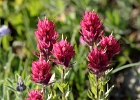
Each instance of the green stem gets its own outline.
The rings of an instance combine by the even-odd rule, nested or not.
[[[65,70],[63,68],[62,77],[62,83],[64,83],[64,76]]]
[[[2,38],[0,36],[0,50],[2,47],[1,46]]]
[[[46,91],[46,87],[47,86],[43,85],[43,96],[44,100],[45,100],[46,96],[45,97]]]
[[[63,67],[62,78],[62,83],[64,83],[64,77],[65,71]],[[62,99],[63,100],[65,100],[65,90],[63,88]]]
[[[98,83],[98,76],[96,76],[96,81],[97,87],[96,85],[97,95],[97,100],[99,100],[99,94]]]
[[[22,100],[22,92],[19,93],[20,99],[21,100]]]
[[[107,82],[107,92],[109,89],[108,83]],[[108,100],[107,98],[106,100]]]
[[[54,95],[53,88],[51,84],[50,87],[51,90],[53,96]]]
[[[105,85],[103,84],[102,83],[103,87],[103,99],[106,100],[105,97]],[[105,77],[105,73],[103,73],[103,77],[102,81],[106,80],[104,79]]]

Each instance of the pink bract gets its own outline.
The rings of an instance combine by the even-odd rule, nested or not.
[[[113,35],[108,36],[110,37],[104,36],[106,37],[102,37],[102,39],[99,44],[100,44],[101,48],[105,50],[106,50],[107,54],[108,54],[108,58],[111,59],[115,54],[119,53],[121,49],[120,48],[120,44],[119,46],[118,40],[116,40],[113,36]]]
[[[88,64],[90,70],[92,70],[90,71],[96,75],[98,75],[103,72],[110,68],[109,65],[108,55],[106,53],[103,49],[98,49],[96,46],[88,55],[88,60],[89,58]]]
[[[98,41],[100,37],[103,33],[103,30],[101,33],[102,23],[101,24],[100,20],[97,14],[93,12],[88,12],[86,11],[82,21],[80,22],[81,28],[81,32],[80,32],[83,38],[83,40],[88,44],[86,45],[93,46],[94,42]]]
[[[71,44],[69,43],[65,40],[61,40],[60,42],[54,44],[53,47],[53,55],[56,57],[57,61],[55,61],[59,64],[64,65],[64,68],[70,67],[69,64],[69,63],[71,59],[75,54],[75,52],[73,46],[69,45]]]
[[[43,56],[47,55],[45,53],[47,53],[48,56],[49,55],[51,54],[52,47],[53,49],[53,44],[56,43],[56,40],[58,36],[58,33],[54,30],[55,28],[55,26],[53,22],[48,20],[49,19],[45,19],[43,20],[39,20],[38,23],[37,27],[38,25],[38,27],[35,33],[36,36],[38,40],[38,44],[37,44],[39,49],[42,55],[43,53],[44,55]],[[46,51],[47,49],[47,52]]]
[[[42,91],[35,90],[30,91],[28,93],[29,97],[25,99],[28,100],[43,100],[43,95],[42,97],[43,93]]]
[[[39,83],[44,85],[48,85],[51,77],[53,75],[51,74],[50,73],[51,70],[49,62],[44,61],[46,60],[41,59],[38,61],[34,61],[32,64],[32,69],[31,67],[32,72],[31,76],[33,77],[30,79],[36,83]]]

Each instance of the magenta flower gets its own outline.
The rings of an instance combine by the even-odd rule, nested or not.
[[[47,19],[43,20],[44,21],[40,20],[38,22],[38,26],[37,24],[38,27],[35,33],[36,36],[38,40],[38,44],[37,44],[39,49],[41,53],[41,55],[42,53],[44,57],[45,55],[45,57],[51,54],[51,51],[53,47],[53,44],[56,43],[56,40],[58,36],[58,33],[54,30],[55,26],[53,22],[52,22]]]
[[[38,47],[42,56],[46,58],[49,57],[50,54],[52,50],[53,46],[54,45],[49,42],[47,43],[43,41],[38,41],[37,44]],[[38,55],[39,57],[39,54]]]
[[[32,64],[32,69],[31,67],[32,72],[31,76],[32,76],[31,80],[37,83],[43,84],[44,85],[48,85],[51,77],[53,75],[51,74],[50,73],[51,70],[49,62],[44,61],[46,60],[41,59],[38,61],[34,61]]]
[[[109,65],[108,54],[107,56],[106,52],[102,49],[99,50],[96,46],[88,55],[88,60],[89,60],[88,64],[89,68],[91,71],[93,73],[98,76],[99,75],[101,75],[99,74],[105,71],[110,68]]]
[[[64,68],[70,67],[69,64],[69,63],[71,59],[75,54],[75,52],[73,46],[69,45],[71,44],[69,43],[65,40],[61,40],[60,42],[54,44],[53,47],[53,52],[52,52],[54,56],[55,56],[57,60],[56,63],[59,64],[64,65]]]
[[[28,93],[29,97],[25,99],[28,100],[43,100],[43,95],[42,97],[43,93],[42,91],[35,90],[30,91]]]
[[[107,37],[103,37],[99,44],[100,44],[101,48],[105,50],[106,50],[106,51],[108,55],[109,60],[116,54],[120,52],[120,46],[118,42],[113,36],[113,35],[108,36],[110,37],[105,36]]]
[[[94,42],[98,41],[99,37],[100,39],[101,34],[103,34],[103,31],[101,32],[102,25],[98,16],[98,15],[93,12],[88,12],[86,11],[83,19],[80,23],[81,27],[81,32],[80,32],[83,38],[83,40],[88,44],[86,45],[93,46]]]

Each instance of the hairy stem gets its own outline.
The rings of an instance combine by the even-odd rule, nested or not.
[[[103,90],[103,96],[104,100],[106,100],[105,97],[105,86],[106,85],[102,84]],[[105,71],[102,76],[102,80],[104,83],[105,79]]]
[[[46,99],[46,95],[45,97],[46,91],[46,87],[47,86],[43,85],[43,96],[44,100]]]
[[[99,100],[99,95],[98,82],[98,76],[96,76],[96,81],[97,87],[96,85],[97,96],[97,100]]]
[[[64,83],[64,77],[65,71],[63,67],[62,78],[62,83]],[[65,100],[65,90],[63,88],[62,99],[63,100]]]
[[[50,89],[52,93],[53,96],[54,94],[52,85],[50,85]]]

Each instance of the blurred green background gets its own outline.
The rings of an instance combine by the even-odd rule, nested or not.
[[[79,24],[85,11],[90,11],[94,10],[95,12],[99,14],[101,20],[104,25],[105,34],[108,35],[113,32],[116,39],[118,39],[121,46],[121,52],[113,58],[114,63],[110,64],[114,69],[122,66],[122,65],[134,63],[140,61],[140,4],[140,0],[0,0],[0,26],[7,25],[11,30],[10,34],[0,37],[0,100],[15,100],[16,95],[19,95],[19,93],[15,91],[16,84],[19,75],[22,77],[25,83],[28,87],[23,95],[23,100],[27,95],[28,89],[34,89],[38,87],[34,83],[30,81],[31,65],[32,61],[37,59],[33,54],[34,51],[37,51],[36,43],[36,39],[34,33],[37,27],[38,19],[43,19],[45,16],[51,20],[53,20],[56,25],[56,30],[59,34],[59,36],[64,35],[64,37],[68,37],[68,41],[70,41],[72,45],[75,45],[75,50],[76,54],[72,62],[77,62],[73,66],[67,79],[71,87],[71,92],[68,100],[88,100],[87,93],[87,89],[89,88],[88,73],[87,67],[86,56],[88,52],[88,47],[84,46],[79,43],[79,39],[80,33],[79,35],[80,26]],[[135,67],[134,70],[140,79],[139,71],[138,73]],[[131,99],[131,97],[126,95],[124,100]],[[112,74],[114,77],[117,72]],[[114,96],[113,100],[117,100]]]

